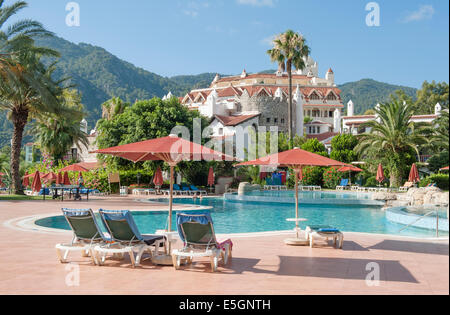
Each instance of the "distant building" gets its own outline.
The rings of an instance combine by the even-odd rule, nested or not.
[[[97,150],[98,148],[96,144],[97,135],[97,131],[94,129],[87,135],[88,143],[87,147],[82,144],[73,144],[70,150],[67,154],[65,158],[67,160],[75,160],[81,162],[89,163],[94,164],[98,163],[97,156],[98,155],[89,153],[89,152]],[[80,124],[81,130],[87,134],[88,128],[87,120],[83,119]]]
[[[349,101],[347,111],[348,115],[342,118],[343,132],[355,135],[361,134],[366,132],[370,132],[369,128],[365,129],[362,125],[367,122],[373,120],[377,119],[377,115],[353,115],[354,111],[353,112],[354,105],[352,101]],[[420,115],[412,116],[411,121],[414,122],[421,122],[432,123],[440,116],[442,109],[441,105],[438,102],[435,107],[435,113],[428,115]]]
[[[240,75],[221,78],[218,74],[208,88],[193,90],[180,99],[181,103],[192,110],[196,110],[212,120],[213,138],[228,137],[236,135],[236,127],[243,127],[252,126],[256,128],[262,126],[270,127],[277,126],[280,132],[288,132],[288,101],[289,85],[287,73],[278,72],[271,74],[249,74],[244,70]],[[322,79],[318,75],[318,64],[309,56],[305,60],[306,66],[305,70],[293,72],[293,107],[292,112],[293,126],[295,133],[301,136],[328,138],[340,132],[340,126],[341,112],[344,107],[339,91],[334,81],[334,73],[330,68]],[[313,122],[305,126],[304,117],[311,117]],[[171,93],[164,98],[170,98]]]

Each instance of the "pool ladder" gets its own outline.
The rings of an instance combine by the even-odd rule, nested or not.
[[[431,215],[436,213],[436,237],[439,238],[439,214],[438,210],[434,210],[427,213],[400,230],[399,233],[402,232],[415,224],[425,218]]]

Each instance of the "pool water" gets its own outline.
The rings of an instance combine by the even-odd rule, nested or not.
[[[211,213],[216,233],[227,234],[293,230],[295,223],[287,222],[286,219],[295,217],[295,207],[291,204],[278,204],[247,201],[243,202],[229,201],[223,198],[206,198],[198,200],[175,198],[173,203],[180,204],[206,206],[212,207]],[[301,218],[306,218],[308,222],[303,222],[299,225],[304,228],[308,225],[329,225],[337,228],[345,232],[358,232],[384,234],[390,234],[421,237],[435,237],[436,231],[417,228],[410,228],[400,233],[398,232],[405,226],[387,220],[384,211],[378,206],[346,205],[314,204],[315,205],[302,204],[299,210]],[[134,218],[142,234],[150,234],[167,227],[167,212],[133,212]],[[70,229],[64,217],[58,216],[35,221],[37,225],[68,230]],[[176,231],[175,214],[172,229]],[[169,203],[167,199],[162,199],[157,202]],[[449,233],[441,233],[442,237]]]

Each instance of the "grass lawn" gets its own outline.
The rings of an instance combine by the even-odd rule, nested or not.
[[[0,193],[0,201],[12,201],[31,200],[43,200],[43,197],[41,196],[32,196],[14,195],[1,195]]]

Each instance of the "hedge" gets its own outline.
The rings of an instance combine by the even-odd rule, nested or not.
[[[447,174],[436,174],[428,177],[424,179],[419,183],[419,187],[425,187],[430,184],[436,184],[440,189],[445,190],[449,190],[449,175]]]

